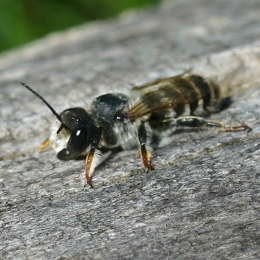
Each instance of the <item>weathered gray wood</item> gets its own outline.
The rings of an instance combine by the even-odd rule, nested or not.
[[[260,220],[259,216],[260,168],[260,48],[259,25],[260,2],[256,0],[247,1],[241,0],[180,0],[165,2],[156,8],[138,13],[128,13],[115,20],[82,26],[63,33],[54,34],[30,45],[2,56],[0,62],[0,160],[0,259],[221,259],[260,259]],[[133,83],[140,83],[156,78],[175,74],[188,67],[221,83],[224,92],[233,93],[235,101],[231,108],[211,117],[234,124],[246,123],[254,129],[249,133],[218,133],[214,131],[188,131],[176,133],[176,142],[156,151],[154,161],[158,169],[151,173],[144,173],[135,152],[118,154],[97,170],[94,179],[95,189],[83,190],[78,179],[83,167],[82,161],[62,162],[57,160],[52,149],[39,154],[35,149],[48,135],[48,130],[52,117],[47,109],[36,99],[19,85],[17,81],[24,81],[32,85],[59,111],[70,106],[86,105],[94,95],[113,90],[127,92]]]

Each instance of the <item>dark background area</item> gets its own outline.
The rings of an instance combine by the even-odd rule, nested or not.
[[[1,19],[0,28],[0,52],[20,45],[43,36],[51,32],[65,29],[72,26],[99,19],[104,19],[115,16],[125,10],[133,8],[140,8],[154,4],[159,3],[161,0],[46,0],[42,1],[28,0],[20,0],[16,1],[4,0],[0,0],[0,15]]]

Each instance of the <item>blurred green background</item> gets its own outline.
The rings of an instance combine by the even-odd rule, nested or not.
[[[0,26],[0,52],[15,47],[32,40],[43,36],[52,31],[62,30],[71,26],[87,22],[92,20],[103,19],[115,16],[125,10],[132,8],[139,8],[157,4],[161,0],[0,0],[0,15],[1,19]]]

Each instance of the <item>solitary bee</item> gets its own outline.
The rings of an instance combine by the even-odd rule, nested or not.
[[[149,148],[153,149],[163,145],[163,141],[167,136],[171,136],[176,127],[215,127],[219,128],[223,131],[247,131],[251,130],[247,125],[227,126],[223,123],[218,121],[208,119],[202,116],[197,116],[194,114],[200,104],[206,114],[218,112],[226,108],[231,104],[231,97],[221,97],[219,86],[214,82],[199,75],[187,73],[186,72],[172,77],[158,79],[149,83],[133,87],[132,91],[135,95],[137,100],[131,105],[131,98],[121,93],[109,93],[96,97],[88,110],[80,107],[74,107],[66,109],[59,114],[43,97],[25,83],[20,83],[35,95],[49,108],[59,121],[60,125],[51,136],[52,137],[41,146],[46,147],[51,143],[56,150],[58,159],[63,160],[69,160],[85,157],[84,184],[92,186],[92,177],[94,169],[97,165],[96,158],[100,152],[104,154],[117,148],[127,150],[139,147],[143,165],[146,170],[154,170],[151,160],[152,156]],[[184,115],[186,111],[190,115]]]

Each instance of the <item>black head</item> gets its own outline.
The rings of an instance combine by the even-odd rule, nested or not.
[[[58,159],[65,160],[74,159],[78,157],[87,149],[90,144],[94,144],[97,138],[99,138],[100,130],[96,127],[92,118],[89,113],[86,112],[85,109],[78,107],[73,107],[75,108],[70,108],[63,111],[60,115],[62,122],[61,126],[59,129],[60,131],[63,127],[70,132],[70,137],[66,148],[60,151],[57,155]]]
[[[57,155],[58,159],[65,160],[74,159],[78,157],[87,149],[89,145],[95,143],[95,141],[100,134],[100,130],[95,126],[94,122],[89,113],[87,113],[85,109],[78,107],[70,108],[65,110],[59,115],[52,106],[38,93],[26,84],[22,82],[21,84],[27,89],[39,98],[52,112],[59,121],[60,121],[61,125],[57,132],[57,135],[64,128],[70,135],[66,148],[62,149]]]

